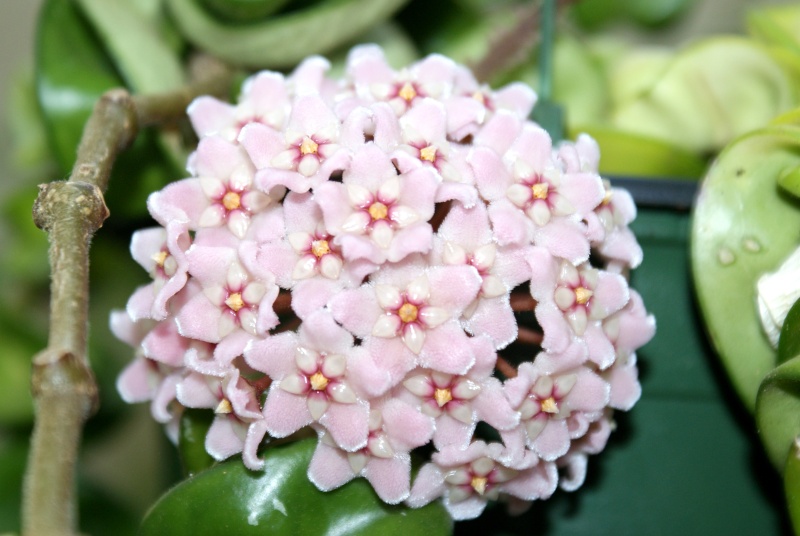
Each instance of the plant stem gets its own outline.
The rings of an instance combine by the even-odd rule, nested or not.
[[[48,346],[33,358],[32,385],[36,416],[23,488],[22,531],[23,535],[77,535],[77,510],[75,470],[83,423],[95,412],[98,403],[97,388],[87,356],[89,246],[92,237],[109,215],[103,197],[116,156],[134,140],[140,125],[160,124],[180,118],[193,97],[207,93],[226,93],[232,74],[224,69],[218,69],[209,77],[205,77],[194,85],[169,94],[133,97],[123,89],[109,90],[98,102],[85,126],[76,161],[69,179],[41,185],[33,210],[35,224],[49,234],[51,275],[50,328]]]

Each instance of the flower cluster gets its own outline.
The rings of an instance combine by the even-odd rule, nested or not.
[[[488,500],[507,500],[515,510],[552,494],[558,485],[569,491],[582,485],[588,456],[603,449],[612,426],[612,411],[629,409],[639,397],[635,351],[654,335],[654,322],[624,275],[641,261],[642,252],[628,226],[636,214],[629,193],[612,187],[597,174],[598,147],[588,136],[554,147],[547,133],[527,118],[536,100],[532,89],[517,83],[496,91],[479,84],[467,69],[435,54],[399,72],[389,67],[379,47],[362,45],[350,52],[343,81],[329,78],[325,59],[309,58],[288,76],[266,71],[247,80],[237,106],[202,96],[187,111],[201,142],[187,164],[191,176],[150,195],[148,209],[160,226],[134,234],[131,254],[153,277],[152,283],[138,289],[111,322],[116,335],[137,349],[137,357],[120,376],[117,387],[128,402],[151,401],[153,415],[174,437],[182,408],[207,408],[216,414],[204,445],[218,461],[239,453],[250,469],[262,468],[258,449],[265,437],[287,437],[310,425],[320,438],[307,475],[322,491],[336,488],[356,477],[365,477],[384,501],[419,506],[441,497],[455,520],[478,517]],[[433,454],[411,483],[411,452],[431,442]],[[488,434],[475,433],[478,422],[485,423]]]

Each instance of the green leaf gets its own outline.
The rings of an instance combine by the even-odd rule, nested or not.
[[[599,167],[602,174],[638,177],[654,177],[699,178],[707,167],[706,162],[696,154],[663,141],[609,127],[591,125],[589,126],[577,126],[569,130],[569,137],[574,138],[581,133],[588,133],[599,143],[601,156]]]
[[[797,245],[796,233],[786,231],[800,227],[800,205],[780,191],[775,182],[782,172],[800,165],[800,127],[783,125],[765,128],[738,139],[724,150],[711,167],[698,197],[692,224],[692,268],[697,295],[710,337],[738,393],[748,408],[754,409],[756,394],[762,379],[775,365],[775,353],[762,332],[755,303],[756,281],[761,274],[775,270]]]
[[[795,106],[796,102],[795,89],[789,76],[764,48],[751,40],[735,37],[714,37],[689,47],[674,57],[661,76],[647,92],[617,109],[612,119],[613,124],[621,129],[659,139],[692,151],[716,150],[738,136],[767,124],[771,118]]]
[[[211,13],[222,20],[237,23],[246,23],[260,20],[273,13],[278,10],[291,0],[199,0],[203,7]]]
[[[800,21],[800,6],[796,5],[762,7],[749,12],[746,19],[748,31],[754,37],[766,43],[786,48],[796,53],[800,53],[800,42],[796,30],[797,26]]]
[[[337,46],[353,39],[376,24],[388,18],[408,0],[328,0],[313,7],[246,26],[233,26],[222,24],[207,13],[193,0],[166,0],[176,22],[186,38],[200,48],[235,65],[254,68],[267,67],[291,67],[310,54],[324,54]]]
[[[793,443],[784,468],[784,487],[787,504],[790,517],[795,534],[800,533],[800,447],[795,440]]]
[[[37,30],[36,79],[37,96],[47,127],[49,140],[62,174],[66,175],[72,167],[83,128],[96,102],[106,90],[124,85],[109,57],[74,3],[61,0],[48,0],[44,3]],[[153,132],[148,131],[140,134],[133,146],[120,156],[114,168],[106,201],[113,215],[134,217],[146,215],[145,201],[149,193],[182,176],[184,172],[172,168],[164,157]],[[113,185],[124,184],[124,188]]]
[[[800,433],[800,356],[796,356],[773,370],[764,379],[759,390],[756,405],[756,421],[761,438],[768,456],[777,469],[782,470],[795,439]]]
[[[184,83],[183,69],[178,56],[149,20],[128,0],[78,0],[85,13],[106,45],[117,66],[131,89],[138,93],[157,93],[176,89]]]
[[[431,536],[451,534],[452,520],[438,501],[420,509],[386,505],[375,494],[368,482],[359,478],[332,492],[320,492],[308,479],[306,471],[317,441],[311,439],[269,448],[265,453],[265,469],[259,472],[251,472],[237,459],[214,466],[179,484],[163,496],[148,513],[139,532],[140,536],[169,534],[173,536],[204,534],[258,534],[315,536],[332,534],[398,536],[421,534]]]
[[[777,362],[781,364],[800,354],[800,299],[793,304],[785,319],[781,330],[777,352]]]
[[[214,413],[207,409],[198,409],[186,408],[180,418],[178,448],[185,475],[191,476],[212,466],[216,462],[207,452],[205,446],[205,439],[214,418]]]
[[[787,191],[797,197],[800,197],[800,166],[785,170],[778,178],[778,184]]]

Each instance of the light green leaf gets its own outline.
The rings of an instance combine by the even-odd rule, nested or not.
[[[247,26],[232,26],[223,24],[213,18],[198,5],[195,0],[167,0],[168,5],[179,27],[187,39],[200,48],[235,65],[255,68],[266,67],[291,67],[310,54],[324,54],[337,46],[353,39],[379,22],[388,18],[408,0],[328,0],[316,6]]]
[[[264,471],[254,472],[247,470],[239,458],[212,467],[179,484],[163,496],[148,513],[139,532],[140,536],[219,534],[253,535],[257,534],[317,536],[339,534],[372,536],[449,535],[452,528],[452,521],[439,501],[419,509],[387,505],[378,498],[367,481],[359,478],[331,492],[321,492],[307,479],[307,468],[316,444],[315,438],[269,448],[265,453]]]
[[[800,228],[800,205],[780,191],[776,180],[785,170],[800,166],[800,126],[774,126],[746,135],[728,146],[711,166],[698,197],[692,224],[692,269],[698,298],[709,335],[738,393],[748,408],[754,409],[757,390],[762,380],[775,364],[775,353],[761,330],[755,299],[755,284],[759,276],[768,271],[774,271],[797,246],[797,234],[790,230]]]
[[[788,75],[764,48],[751,40],[735,37],[715,37],[691,46],[677,55],[647,93],[616,110],[611,122],[620,129],[660,139],[691,151],[707,151],[719,149],[735,137],[767,124],[771,118],[796,105],[795,90]]]
[[[784,321],[780,334],[777,353],[777,362],[781,364],[796,356],[800,355],[800,299],[793,304]]]
[[[106,45],[117,66],[131,89],[139,93],[155,93],[168,91],[180,87],[184,82],[183,69],[177,55],[163,38],[151,21],[138,10],[129,0],[78,0],[85,13]]]
[[[593,126],[577,126],[569,130],[569,137],[574,138],[580,133],[585,132],[592,136],[599,144],[601,157],[598,168],[602,174],[636,177],[668,177],[697,179],[702,175],[707,165],[705,161],[694,153],[662,141],[608,127]]]

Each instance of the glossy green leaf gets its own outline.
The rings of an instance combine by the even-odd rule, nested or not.
[[[785,170],[778,178],[778,184],[787,191],[797,197],[800,197],[800,166]]]
[[[795,89],[788,75],[763,47],[751,40],[735,37],[715,37],[689,47],[677,55],[649,91],[615,111],[611,122],[620,129],[660,139],[691,151],[706,151],[719,149],[735,137],[767,124],[771,118],[796,105]]]
[[[317,536],[338,534],[357,535],[405,536],[416,534],[432,536],[450,534],[452,521],[440,503],[436,502],[420,509],[386,505],[375,494],[368,482],[359,478],[334,491],[325,493],[318,490],[307,478],[307,468],[316,444],[315,438],[269,448],[264,454],[266,466],[262,472],[251,472],[237,459],[217,465],[196,475],[173,488],[158,501],[145,518],[139,534],[143,536],[214,534],[257,534]]]
[[[91,21],[96,31],[107,47],[117,67],[131,89],[139,93],[155,93],[168,91],[180,87],[184,82],[183,70],[178,56],[148,18],[144,15],[128,0],[77,0],[84,12]]]
[[[777,352],[777,363],[781,364],[796,356],[800,355],[800,299],[793,304],[785,319],[781,329]]]
[[[784,467],[784,489],[789,513],[795,534],[800,533],[800,447],[796,441],[794,441],[791,448]]]
[[[253,22],[262,19],[278,10],[291,0],[198,0],[203,7],[215,16],[224,21],[243,23]]]
[[[740,138],[725,149],[711,167],[697,199],[692,228],[692,269],[698,298],[710,337],[719,354],[736,390],[748,408],[754,409],[756,394],[762,379],[775,366],[775,353],[761,330],[755,303],[755,282],[762,273],[775,270],[797,245],[796,233],[788,231],[800,227],[800,205],[777,188],[777,177],[786,170],[800,165],[800,127],[788,126],[769,127]]]
[[[800,435],[800,356],[796,356],[776,368],[766,376],[758,392],[756,407],[756,419],[760,435],[766,451],[770,459],[776,468],[782,469],[795,439]]]
[[[351,40],[371,27],[389,17],[404,4],[407,0],[329,0],[306,9],[245,26],[230,26],[217,21],[193,0],[166,0],[176,22],[187,39],[200,48],[235,65],[250,67],[288,67],[294,65],[310,54],[324,54],[339,45]]]
[[[207,452],[205,446],[205,439],[214,417],[214,413],[207,409],[198,409],[186,408],[181,415],[179,429],[178,449],[185,476],[191,476],[212,466],[216,462]]]

